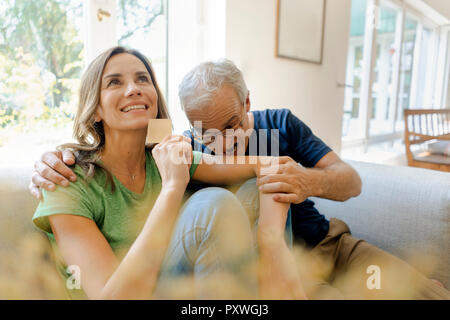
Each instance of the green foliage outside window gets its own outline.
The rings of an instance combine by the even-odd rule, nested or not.
[[[1,0],[0,5],[0,148],[12,136],[41,128],[70,127],[75,115],[81,74],[83,70],[84,49],[81,26],[83,22],[83,1],[65,0]],[[149,27],[164,10],[162,0],[118,0],[118,44],[127,45],[127,41],[135,32]]]
[[[65,125],[73,119],[77,91],[83,64],[83,43],[75,22],[82,18],[82,2],[66,0],[16,0],[3,2],[0,7],[0,128],[15,126],[16,131],[20,132],[34,126],[37,121],[44,121],[53,126]]]

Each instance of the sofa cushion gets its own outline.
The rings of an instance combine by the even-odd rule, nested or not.
[[[413,159],[417,161],[427,162],[435,164],[450,165],[450,156],[439,154],[433,154],[428,151],[424,152],[416,151],[417,152],[413,152]]]
[[[437,141],[430,143],[427,145],[428,151],[432,154],[436,154],[450,156],[450,141],[441,141],[437,140]]]
[[[450,281],[450,173],[426,169],[385,165],[352,161],[346,161],[357,170],[361,177],[363,183],[361,195],[344,202],[339,202],[323,199],[313,198],[320,212],[328,218],[333,217],[339,218],[348,224],[353,236],[362,239],[407,261],[430,277],[437,279],[449,287]]]

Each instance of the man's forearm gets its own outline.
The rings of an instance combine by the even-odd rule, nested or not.
[[[320,168],[313,168],[307,169],[312,176],[312,180],[314,181],[310,196],[319,197],[339,201],[344,201],[352,197],[358,196],[361,191],[361,180],[358,173],[350,166],[343,162],[339,162],[322,169]]]

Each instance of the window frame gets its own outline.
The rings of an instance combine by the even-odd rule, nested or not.
[[[108,48],[118,45],[117,16],[117,0],[90,0],[88,1],[83,1],[84,11],[84,24],[86,27],[84,28],[85,62],[85,66],[88,66],[89,64],[95,57]],[[166,59],[164,68],[165,72],[164,93],[167,105],[169,99],[168,90],[169,84],[168,61],[169,54],[168,35],[169,29],[168,25],[169,19],[168,0],[161,0],[163,4],[164,14],[166,16],[165,35],[165,43]],[[106,17],[105,17],[99,22],[97,16],[99,9],[106,11],[111,15]]]
[[[410,100],[408,108],[418,99],[417,91],[421,81],[425,81],[423,105],[432,108],[444,108],[447,96],[449,70],[450,36],[449,28],[443,28],[436,22],[407,3],[396,0],[367,0],[366,7],[366,22],[363,43],[363,73],[360,93],[359,118],[362,136],[342,136],[343,148],[358,145],[363,146],[366,151],[369,144],[397,139],[402,137],[403,131],[396,128],[398,113],[398,106],[400,90],[400,78],[406,17],[412,18],[417,23],[412,70],[411,87],[409,94]],[[370,134],[370,124],[373,107],[372,93],[374,80],[374,72],[376,57],[377,36],[378,32],[376,25],[381,6],[392,8],[398,11],[395,36],[395,47],[400,49],[398,53],[394,58],[392,74],[393,96],[391,100],[389,110],[392,121],[392,133],[383,134]],[[432,36],[430,48],[426,62],[428,66],[433,66],[426,69],[426,79],[422,80],[418,78],[422,49],[422,33],[426,29],[431,30]],[[351,81],[345,96],[345,103],[349,103],[354,96],[347,97],[347,92],[353,93],[353,79]],[[370,8],[375,8],[373,15],[374,19],[371,21],[369,12]],[[351,38],[348,45],[350,50],[354,45]],[[444,68],[437,67],[444,64]]]

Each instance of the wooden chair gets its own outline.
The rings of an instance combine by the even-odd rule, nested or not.
[[[450,144],[450,109],[404,109],[405,129],[405,143],[408,166],[418,167],[450,172],[450,156],[443,154],[432,154],[427,148],[428,142],[443,141],[448,141]]]

